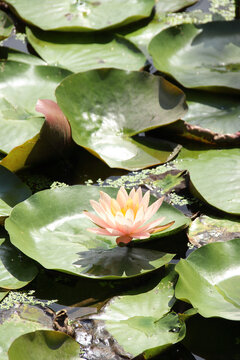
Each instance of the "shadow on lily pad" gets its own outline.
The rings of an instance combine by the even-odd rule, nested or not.
[[[139,274],[145,270],[155,270],[154,261],[163,261],[162,265],[171,260],[174,254],[168,254],[154,250],[144,249],[140,248],[122,247],[117,247],[112,249],[92,249],[88,251],[79,252],[80,260],[79,260],[73,264],[83,267],[82,273],[100,276],[107,275],[123,276],[121,275],[131,276]]]

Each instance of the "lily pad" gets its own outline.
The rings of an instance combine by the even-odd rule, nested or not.
[[[176,162],[177,166],[182,169],[187,169],[190,173],[190,179],[193,186],[192,190],[194,194],[216,208],[231,214],[240,215],[240,149],[234,149],[211,150],[197,151],[183,150]]]
[[[10,171],[4,167],[0,165],[0,222],[9,215],[13,207],[20,202],[26,199],[31,195],[31,191],[28,186],[23,183],[17,176]]]
[[[205,16],[207,15],[198,11],[175,13],[166,13],[164,10],[163,12],[160,10],[165,8],[172,9],[177,7],[173,1],[169,2],[165,2],[161,1],[156,4],[159,8],[159,12],[155,13],[154,18],[147,25],[140,28],[129,33],[128,34],[124,33],[124,37],[130,41],[143,52],[144,55],[152,62],[151,58],[148,51],[148,46],[153,38],[162,31],[172,26],[185,23],[204,23],[211,20],[211,15]]]
[[[136,247],[117,247],[115,237],[106,237],[86,231],[93,223],[83,214],[83,210],[94,211],[89,203],[90,199],[99,200],[99,191],[103,190],[112,197],[116,197],[118,189],[76,185],[71,187],[41,191],[15,207],[6,223],[6,228],[10,235],[11,242],[27,255],[42,264],[45,268],[57,270],[87,277],[112,279],[136,276],[146,273],[162,266],[171,260],[174,254],[167,254],[157,250],[145,249],[143,245]],[[158,236],[166,236],[179,230],[188,224],[189,220],[184,215],[167,203],[163,203],[153,219],[162,215],[165,216],[165,223],[175,220],[175,224],[168,229],[161,232]],[[131,243],[139,244],[139,240],[135,240]],[[152,236],[156,240],[156,234]]]
[[[182,119],[191,125],[197,126],[208,129],[218,134],[234,134],[240,130],[239,124],[240,112],[240,107],[239,100],[237,96],[230,96],[226,94],[217,94],[195,91],[187,91],[187,98],[188,110],[187,114]]]
[[[0,239],[0,288],[8,290],[22,288],[34,279],[38,272],[38,270],[36,266],[31,259],[28,258],[24,255],[10,243],[8,239]]]
[[[176,270],[179,274],[179,279],[176,286],[176,297],[181,300],[188,301],[194,306],[203,317],[222,317],[231,320],[240,320],[240,299],[238,286],[240,279],[239,253],[240,249],[240,239],[235,239],[227,242],[212,243],[200,248],[191,254],[186,260],[182,259],[176,266]]]
[[[1,152],[7,153],[15,147],[20,145],[38,134],[43,124],[44,120],[35,109],[38,98],[47,98],[55,101],[54,91],[56,87],[63,78],[71,73],[68,71],[54,67],[32,65],[26,63],[14,61],[0,62],[1,74],[0,87],[0,148]]]
[[[8,17],[6,13],[0,10],[0,40],[2,40],[10,36],[12,31],[14,27],[12,20]]]
[[[162,32],[152,39],[148,49],[153,58],[154,64],[157,69],[170,75],[186,87],[195,88],[218,87],[225,87],[240,90],[240,65],[239,61],[240,55],[240,45],[239,20],[227,22],[219,21],[215,21],[201,25],[185,24],[167,29]]]
[[[31,31],[28,27],[26,31],[28,40],[36,51],[49,65],[62,67],[73,72],[81,72],[101,68],[116,68],[126,70],[139,70],[145,65],[146,59],[144,55],[133,45],[127,40],[117,35],[105,34],[103,39],[103,34],[90,34],[68,33],[46,32],[38,30]]]
[[[115,167],[133,170],[147,167],[168,161],[176,154],[177,145],[160,140],[153,142],[144,137],[132,138],[133,136],[145,131],[173,122],[185,114],[186,108],[182,91],[161,77],[154,76],[144,72],[129,72],[109,69],[105,70],[93,70],[85,73],[73,74],[63,81],[56,90],[56,97],[59,105],[71,124],[73,140],[104,161],[111,167]]]
[[[69,122],[59,107],[54,101],[47,99],[42,99],[37,102],[36,110],[45,115],[45,121],[39,133],[31,139],[11,150],[5,158],[1,160],[1,164],[10,170],[14,172],[29,166],[38,164],[45,161],[49,161],[66,155],[72,144],[71,130]]]
[[[26,63],[32,65],[47,65],[45,61],[36,56],[13,49],[6,47],[5,48],[4,46],[0,48],[0,57],[2,61],[5,60],[20,62]]]
[[[63,333],[58,331],[42,330],[31,332],[23,335],[17,338],[11,345],[8,352],[8,356],[9,360],[42,360],[40,359],[57,360],[59,359],[64,360],[79,360],[79,350],[80,352],[79,344],[70,337]]]
[[[99,29],[111,28],[124,25],[141,19],[150,16],[154,4],[154,0],[137,0],[133,2],[126,0],[103,0],[99,1],[91,0],[85,2],[77,0],[69,2],[69,0],[52,0],[50,5],[49,0],[42,0],[40,4],[38,0],[32,0],[30,7],[28,0],[23,0],[20,2],[17,0],[9,0],[6,2],[13,6],[22,19],[44,30],[78,31],[101,30]]]
[[[195,219],[191,224],[189,228],[189,239],[192,244],[198,247],[205,245],[209,243],[220,241],[226,241],[237,238],[240,238],[240,224],[238,219],[233,220],[211,216],[202,215]]]
[[[24,334],[34,331],[47,328],[47,326],[40,323],[36,320],[31,319],[27,320],[22,318],[16,313],[15,313],[8,319],[3,322],[0,327],[0,346],[1,360],[9,360],[8,354],[8,350],[11,345],[15,339]]]
[[[4,291],[0,290],[0,301],[2,301],[8,293],[10,291]]]
[[[118,297],[112,299],[97,316],[93,315],[92,318],[104,321],[106,330],[110,333],[122,348],[129,354],[131,358],[136,356],[142,354],[144,359],[149,359],[165,350],[166,348],[179,341],[185,336],[185,324],[179,319],[178,315],[169,311],[174,303],[174,285],[176,281],[176,273],[172,270],[167,276],[162,279],[158,285],[149,291],[138,294],[131,294]]]

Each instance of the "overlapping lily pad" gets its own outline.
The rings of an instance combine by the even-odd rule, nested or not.
[[[8,293],[8,291],[2,291],[1,289],[0,294],[0,301],[2,301]]]
[[[29,41],[38,54],[50,65],[64,68],[74,72],[80,72],[87,71],[92,69],[105,68],[109,67],[127,70],[139,70],[144,66],[146,59],[144,55],[133,45],[127,40],[116,35],[107,34],[103,35],[94,33],[95,34],[61,33],[51,32],[51,33],[38,30],[31,31],[30,29],[27,29],[27,36]]]
[[[9,360],[8,354],[8,350],[11,345],[15,339],[24,334],[33,332],[34,331],[44,329],[48,329],[50,325],[40,323],[36,317],[34,318],[25,319],[15,312],[12,316],[3,322],[0,327],[0,346],[1,360]]]
[[[96,70],[72,75],[65,79],[56,90],[57,102],[70,122],[74,141],[104,161],[111,167],[116,167],[134,170],[165,162],[171,159],[176,153],[177,145],[172,143],[160,140],[153,142],[147,138],[132,138],[137,134],[175,121],[186,113],[186,105],[184,101],[184,95],[182,91],[161,77],[156,77],[144,72],[129,72],[109,69],[105,70]]]
[[[219,134],[233,134],[239,131],[240,105],[238,96],[233,96],[218,94],[209,93],[197,91],[188,91],[187,95],[188,113],[182,118],[187,122],[192,125],[194,125],[211,130]]]
[[[104,321],[106,330],[113,336],[118,343],[130,356],[130,358],[143,354],[144,359],[149,359],[160,353],[172,344],[181,340],[185,334],[185,324],[179,319],[178,315],[170,311],[174,303],[174,287],[176,280],[176,273],[172,270],[168,275],[161,280],[159,284],[150,291],[137,294],[124,295],[113,299],[105,306],[98,316],[93,315],[92,318],[96,318]]]
[[[14,27],[12,20],[8,17],[6,13],[0,10],[0,40],[2,40],[10,36],[12,31]]]
[[[62,360],[79,360],[79,344],[66,334],[62,332],[47,330],[39,330],[22,335],[15,340],[11,345],[8,352],[8,360],[38,360],[42,359],[55,360],[61,359]]]
[[[55,100],[54,91],[56,87],[63,78],[71,73],[66,70],[60,69],[56,67],[40,66],[14,61],[7,61],[0,64],[1,71],[0,82],[0,150],[6,154],[13,148],[22,144],[37,134],[41,128],[44,120],[35,109],[38,98],[46,98]]]
[[[118,189],[81,186],[77,186],[43,191],[34,195],[24,202],[15,207],[6,223],[6,228],[10,235],[11,242],[28,256],[36,260],[46,268],[94,278],[123,278],[135,276],[146,273],[164,265],[171,260],[174,254],[167,254],[157,250],[145,249],[144,245],[135,247],[117,247],[114,237],[106,237],[88,232],[87,228],[92,227],[92,222],[83,214],[84,210],[93,211],[89,203],[90,199],[99,200],[99,191],[102,189],[112,197],[116,197]],[[164,203],[154,217],[165,216],[165,223],[175,220],[175,224],[160,233],[159,237],[169,235],[187,226],[189,220],[181,213],[170,205]],[[158,241],[155,233],[154,240]],[[132,242],[139,243],[138,239]]]
[[[17,289],[23,287],[33,280],[37,274],[38,270],[36,266],[32,260],[28,258],[24,255],[10,243],[8,239],[0,239],[0,287],[7,290],[12,289]]]
[[[93,0],[85,1],[74,0],[70,2],[67,0],[52,0],[50,4],[48,0],[43,0],[40,2],[37,0],[32,0],[30,7],[28,0],[23,0],[19,2],[18,0],[8,0],[7,2],[14,7],[17,12],[24,20],[45,30],[78,31],[100,30],[106,28],[111,28],[142,19],[150,15],[154,4],[154,0],[137,0],[133,2],[126,0],[105,0],[97,1]]]
[[[189,228],[189,238],[191,243],[198,247],[205,245],[212,242],[222,241],[226,241],[237,238],[240,238],[240,226],[239,219],[231,219],[221,218],[214,216],[210,216],[202,215],[196,218],[191,224]]]
[[[149,51],[153,58],[154,64],[157,69],[171,75],[186,87],[194,88],[219,87],[225,87],[240,90],[240,66],[239,62],[240,54],[240,45],[239,22],[235,21],[225,22],[220,21],[218,22],[212,22],[200,25],[186,24],[173,27],[165,30],[153,38],[149,46]]]
[[[0,165],[0,223],[9,215],[13,207],[20,202],[26,199],[31,195],[31,191],[28,186],[23,183],[17,176],[10,171],[4,167]]]
[[[32,65],[47,65],[45,61],[44,61],[40,58],[30,54],[19,51],[15,49],[12,49],[4,46],[0,48],[0,53],[1,59],[2,61],[7,60],[13,61],[26,63]]]
[[[240,149],[236,148],[237,149],[231,149],[190,151],[184,149],[180,155],[176,162],[177,166],[182,169],[187,169],[190,173],[190,179],[193,186],[192,190],[194,194],[218,209],[227,212],[227,213],[239,215],[240,213]]]
[[[236,239],[226,242],[221,242],[209,244],[197,250],[189,256],[186,260],[182,259],[177,263],[176,270],[179,274],[179,279],[176,286],[176,298],[189,301],[198,311],[203,317],[214,317],[212,316],[222,317],[231,320],[240,320],[240,299],[239,292],[240,270],[239,260],[240,244],[240,239]]]

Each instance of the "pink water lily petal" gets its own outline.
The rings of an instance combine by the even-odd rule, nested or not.
[[[128,195],[124,187],[121,187],[119,191],[118,192],[117,196],[117,200],[121,208],[123,208],[125,205],[128,199]]]
[[[129,198],[133,199],[133,198],[135,194],[135,188],[132,188],[128,196]]]
[[[158,210],[162,204],[164,198],[163,197],[159,199],[147,208],[144,219],[144,221],[148,221]]]
[[[145,225],[140,227],[139,229],[143,230],[147,230],[147,231],[156,226],[162,223],[162,222],[165,218],[166,217],[161,217],[149,223],[145,224]]]
[[[124,235],[124,233],[116,229],[108,228],[107,227],[107,231],[113,236],[119,236]]]
[[[101,204],[94,200],[90,200],[91,205],[98,215],[105,220],[107,219],[107,214],[105,210],[102,206]]]
[[[100,234],[98,235],[103,235],[112,236],[111,232],[110,234],[108,230],[100,228],[88,228],[87,230],[93,233]]]
[[[128,209],[125,215],[125,218],[128,219],[131,223],[132,225],[134,221],[134,213],[132,209]]]
[[[152,216],[157,212],[163,201],[163,198],[157,200],[149,207],[150,191],[147,191],[143,197],[141,188],[135,189],[133,188],[128,195],[124,187],[121,187],[117,194],[117,198],[113,199],[105,193],[101,191],[99,202],[90,199],[90,202],[97,215],[85,211],[86,216],[94,222],[99,227],[94,229],[88,229],[97,234],[109,236],[117,236],[116,241],[118,245],[128,244],[133,238],[142,239],[149,238],[151,234],[164,230],[171,226],[175,221],[162,225],[160,225],[164,218],[164,216],[150,222],[149,221]]]
[[[145,212],[147,210],[149,203],[150,195],[150,191],[148,190],[144,195],[141,201],[139,206],[143,206]]]
[[[142,191],[141,187],[139,187],[136,192],[138,195],[139,199],[139,203],[141,203],[142,199]]]
[[[103,228],[107,228],[105,227],[109,226],[108,223],[96,215],[86,211],[84,213],[86,217],[87,217],[97,225]]]

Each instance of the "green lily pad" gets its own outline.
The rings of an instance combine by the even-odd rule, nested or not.
[[[86,230],[94,224],[83,214],[83,210],[94,211],[89,203],[90,199],[99,200],[99,191],[103,190],[112,197],[116,197],[118,189],[76,185],[71,187],[48,190],[37,193],[24,202],[16,206],[13,210],[10,218],[6,220],[6,228],[10,235],[11,242],[27,255],[42,264],[45,268],[57,270],[87,277],[113,279],[131,277],[146,273],[162,266],[171,260],[174,254],[167,254],[157,250],[145,249],[143,244],[137,247],[117,247],[115,237],[100,236]],[[165,216],[164,224],[176,220],[170,228],[161,232],[158,236],[166,236],[179,230],[188,224],[189,220],[184,215],[167,203],[163,204],[153,218],[157,219],[160,215]],[[140,242],[133,239],[133,245]],[[156,239],[156,234],[151,237]]]
[[[211,150],[199,151],[183,150],[176,162],[177,167],[183,169],[187,169],[190,173],[191,184],[193,185],[192,190],[195,195],[216,208],[231,214],[240,215],[240,149],[234,149]]]
[[[157,3],[157,6],[159,6],[159,12],[156,13],[152,21],[150,21],[147,25],[140,28],[129,33],[128,34],[124,33],[124,37],[128,40],[132,42],[135,46],[139,48],[147,58],[151,58],[148,51],[148,46],[153,38],[162,31],[172,26],[185,23],[204,23],[211,20],[211,15],[206,16],[206,14],[197,11],[177,13],[170,13],[162,12],[160,8],[172,9],[177,7],[173,1],[169,2],[164,2],[162,1]],[[180,0],[182,4],[184,3]]]
[[[186,87],[194,88],[219,87],[225,87],[240,90],[240,43],[239,20],[227,22],[217,21],[199,25],[185,24],[167,29],[163,31],[152,39],[148,49],[153,58],[154,64],[157,69],[170,75]]]
[[[17,0],[9,0],[6,2],[13,6],[18,14],[26,21],[39,27],[44,30],[78,31],[101,30],[99,29],[111,28],[124,25],[141,19],[150,16],[154,4],[154,0],[137,0],[133,2],[126,0],[105,0],[99,1],[91,0],[83,2],[84,1],[74,0],[70,2],[67,0],[52,0],[50,5],[48,0],[42,0],[40,4],[38,0],[32,0],[30,7],[28,0],[23,0],[20,2]]]
[[[10,171],[4,167],[0,165],[0,222],[9,215],[13,207],[20,202],[26,199],[31,195],[31,191],[28,186],[23,183],[17,176]]]
[[[239,131],[240,106],[238,97],[230,96],[226,94],[217,94],[195,91],[187,91],[187,98],[188,110],[187,114],[182,119],[191,125],[198,126],[202,128],[208,129],[218,134],[233,134]]]
[[[149,291],[138,294],[131,294],[118,297],[112,299],[97,316],[94,315],[90,318],[98,319],[105,322],[105,328],[114,338],[123,349],[129,354],[131,358],[136,356],[142,354],[144,359],[149,359],[161,352],[171,345],[181,340],[185,335],[185,324],[179,319],[178,315],[169,311],[174,303],[174,285],[176,281],[176,273],[172,270],[167,276],[162,279],[156,287]]]
[[[24,255],[10,243],[8,239],[0,239],[0,288],[7,289],[15,289],[22,288],[34,279],[38,272],[38,270],[36,266],[31,259],[28,258]]]
[[[36,51],[49,65],[62,67],[73,72],[81,72],[101,68],[116,68],[126,70],[139,70],[145,65],[146,59],[144,55],[133,45],[127,40],[116,35],[106,34],[105,33],[103,41],[103,34],[90,34],[68,33],[46,32],[38,30],[31,31],[28,27],[27,29],[27,34],[28,40]]]
[[[116,167],[133,170],[147,167],[168,161],[175,155],[178,150],[177,145],[159,140],[154,142],[142,137],[131,138],[137,134],[173,122],[185,114],[186,108],[183,92],[161,77],[157,77],[144,72],[129,72],[107,69],[109,70],[94,70],[84,73],[74,74],[63,81],[56,90],[56,97],[59,105],[70,122],[74,141],[104,161],[111,167]]]
[[[1,73],[0,88],[0,151],[6,153],[38,134],[43,124],[44,120],[35,109],[37,101],[40,98],[55,100],[54,91],[56,87],[63,78],[71,73],[67,71],[56,67],[40,66],[14,61],[0,62]]]
[[[12,31],[14,27],[12,20],[8,17],[6,13],[0,10],[0,40],[2,40],[10,36]]]
[[[8,293],[10,291],[4,291],[0,290],[0,301],[2,301]]]
[[[4,46],[0,48],[0,56],[1,60],[6,60],[18,62],[21,62],[32,65],[47,65],[46,62],[41,59],[40,58],[33,55],[22,52],[15,49],[12,49]]]
[[[79,350],[80,352],[79,344],[70,337],[63,332],[46,330],[39,330],[29,333],[25,334],[17,338],[11,345],[8,352],[8,356],[9,360],[43,360],[41,359],[56,360],[60,359],[63,360],[79,360]],[[24,349],[24,352],[21,350]]]
[[[233,220],[211,216],[202,215],[195,219],[191,224],[189,228],[189,234],[188,234],[190,242],[194,245],[198,247],[205,245],[209,243],[220,241],[226,241],[237,238],[240,238],[240,225],[239,220]]]
[[[11,345],[15,339],[24,334],[33,332],[34,331],[42,329],[46,329],[49,327],[40,323],[35,319],[25,319],[20,316],[15,312],[11,317],[3,322],[0,327],[0,346],[1,360],[9,360],[8,354],[8,350]]]
[[[239,253],[240,249],[240,239],[236,239],[226,242],[220,242],[209,244],[200,248],[194,252],[185,260],[181,259],[176,266],[176,270],[179,274],[179,279],[176,286],[176,298],[188,301],[197,309],[200,314],[205,317],[214,317],[212,316],[222,317],[231,320],[240,320],[240,302],[239,289],[238,285],[240,280]]]

